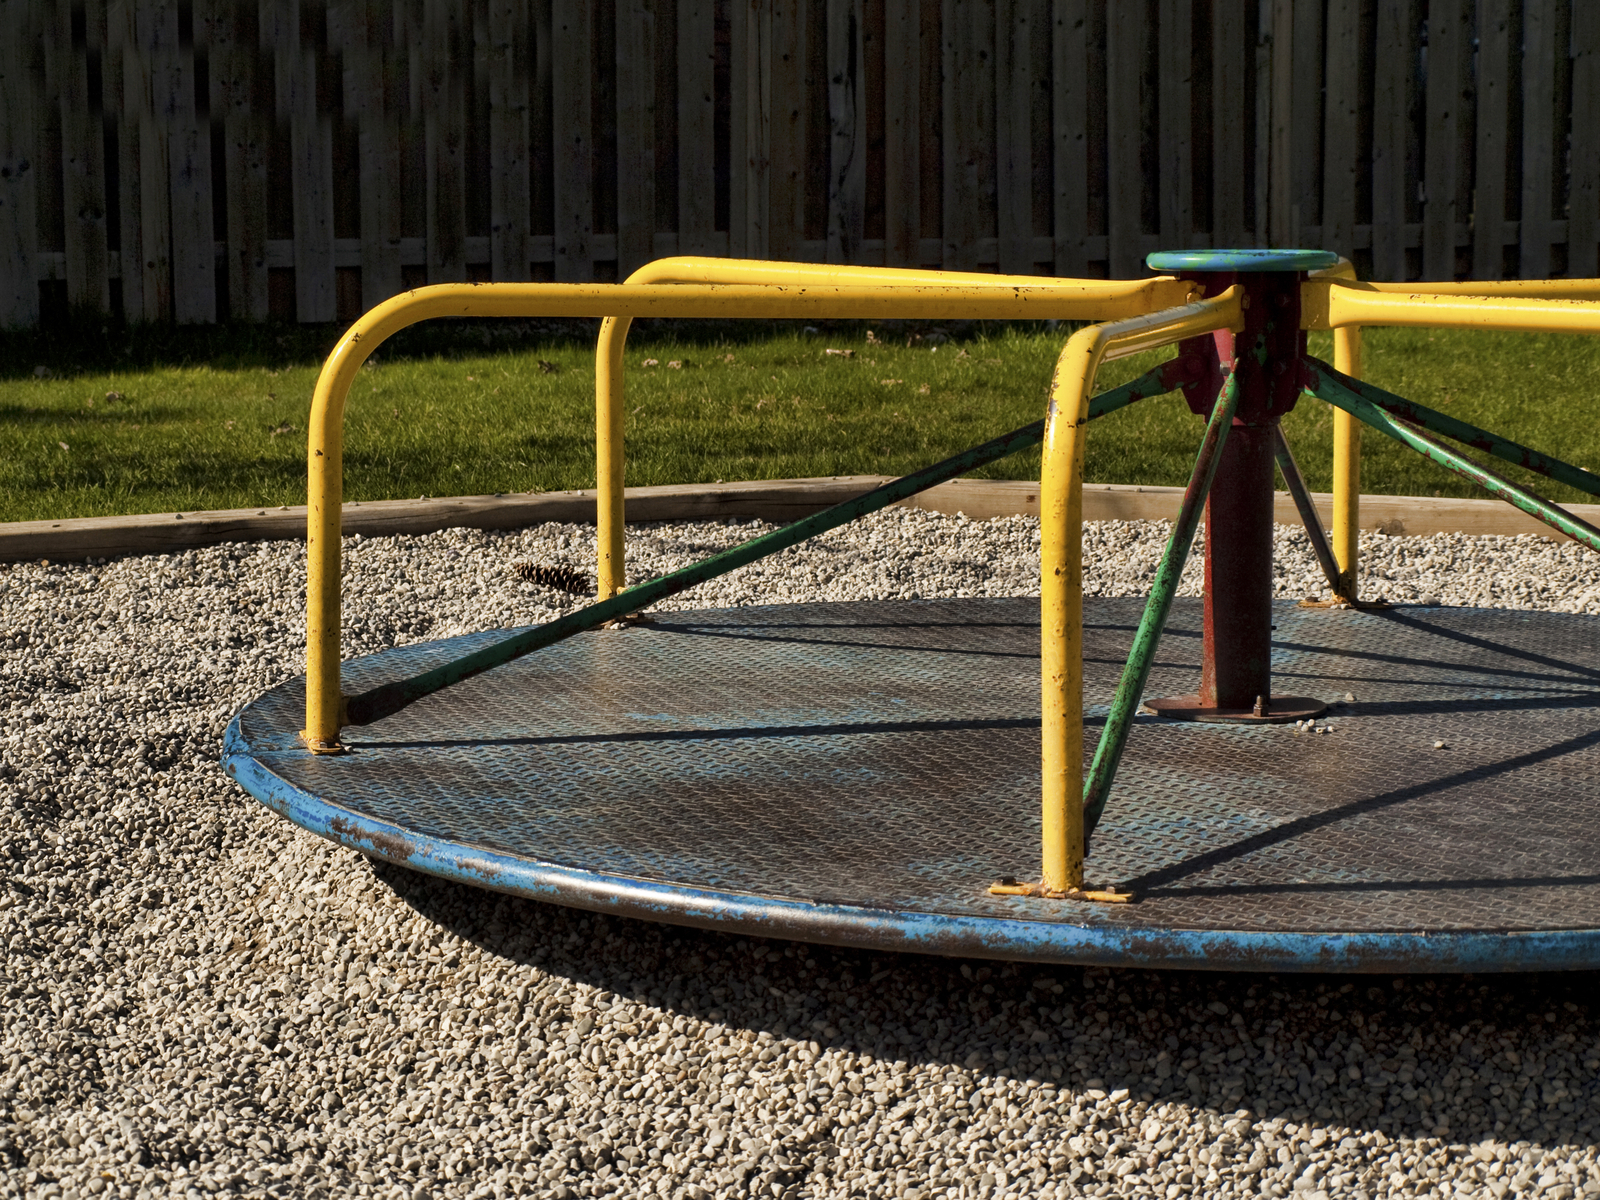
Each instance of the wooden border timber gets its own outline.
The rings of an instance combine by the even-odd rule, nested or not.
[[[0,523],[0,562],[65,561],[173,552],[227,542],[304,539],[306,508],[294,506],[8,523]],[[848,499],[890,480],[889,476],[840,476],[822,478],[628,488],[626,494],[629,523],[669,520],[711,520],[735,517],[787,522]],[[594,490],[346,503],[343,515],[343,533],[370,536],[431,533],[447,528],[516,529],[548,522],[590,522],[595,518]],[[1371,496],[1360,499],[1364,527],[1394,536],[1442,533],[1559,536],[1547,526],[1498,500]],[[931,489],[901,505],[980,519],[1038,513],[1038,484],[1030,481],[956,480]],[[1084,487],[1084,512],[1087,520],[1170,520],[1178,511],[1182,488],[1093,484]],[[1298,516],[1287,492],[1275,497],[1275,520],[1282,525],[1298,525]],[[1569,505],[1569,512],[1600,525],[1600,505]],[[1314,494],[1325,524],[1331,524],[1331,495]]]

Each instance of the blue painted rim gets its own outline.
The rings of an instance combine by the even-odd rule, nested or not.
[[[965,916],[808,902],[786,898],[698,889],[667,882],[593,872],[504,854],[478,846],[430,837],[340,807],[281,778],[253,756],[236,715],[225,732],[222,766],[246,792],[305,830],[370,857],[469,885],[596,912],[709,929],[892,952],[958,954],[981,958],[1127,967],[1271,972],[1406,973],[1574,970],[1600,968],[1600,930],[1318,933],[1141,928]]]
[[[1221,249],[1166,252],[1155,252],[1146,257],[1149,269],[1164,272],[1296,271],[1313,271],[1335,266],[1339,260],[1338,255],[1330,251],[1298,249]]]

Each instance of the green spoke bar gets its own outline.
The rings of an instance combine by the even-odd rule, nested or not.
[[[1276,462],[1299,512],[1316,558],[1336,599],[1342,593],[1338,567],[1311,496],[1280,426],[1274,426]]]
[[[1308,356],[1303,361],[1313,374],[1342,385],[1347,391],[1401,420],[1491,454],[1502,460],[1538,473],[1590,495],[1600,497],[1600,476],[1383,390],[1341,373],[1321,360]]]
[[[1158,570],[1122,676],[1117,689],[1085,784],[1084,837],[1092,833],[1102,815],[1127,739],[1133,716],[1138,709],[1205,503],[1208,497],[1238,404],[1239,390],[1236,376],[1229,370],[1213,410],[1175,523]]]
[[[659,601],[888,506],[982,466],[1041,443],[1045,422],[1038,421],[902,478],[684,568],[627,589],[617,595],[413,677],[389,683],[346,699],[345,725],[366,725],[392,714],[423,697],[562,640],[632,614]],[[1090,404],[1090,419],[1112,413],[1138,400],[1164,394],[1181,384],[1171,361],[1095,398]]]
[[[1432,461],[1470,480],[1489,492],[1572,538],[1600,552],[1600,530],[1537,495],[1426,436],[1365,398],[1349,386],[1347,378],[1309,359],[1306,364],[1312,368],[1311,390],[1314,395],[1350,413],[1358,419],[1408,446]]]

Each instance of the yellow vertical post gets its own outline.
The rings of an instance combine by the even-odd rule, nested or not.
[[[624,373],[623,354],[631,317],[606,317],[602,322],[596,357],[596,478],[597,500],[597,599],[602,601],[615,595],[626,586],[624,535]]]
[[[1341,598],[1352,603],[1358,598],[1360,516],[1359,511],[1361,426],[1354,416],[1336,408],[1333,419],[1333,551],[1339,571]],[[1335,348],[1334,365],[1337,370],[1353,378],[1360,378],[1362,371],[1362,332],[1360,327],[1334,329]]]
[[[1042,885],[1047,893],[1079,892],[1084,899],[1126,902],[1110,892],[1082,892],[1084,877],[1083,638],[1082,489],[1089,400],[1098,368],[1108,349],[1129,350],[1149,349],[1215,330],[1242,326],[1241,289],[1234,286],[1221,296],[1162,313],[1082,329],[1069,340],[1057,362],[1046,415],[1041,468],[1041,661]]]
[[[1083,812],[1082,613],[1082,476],[1089,393],[1102,351],[1101,331],[1092,327],[1073,336],[1058,361],[1047,411],[1041,470],[1041,647],[1042,883],[1046,889],[1063,892],[1083,886],[1084,836]]]
[[[337,751],[343,715],[340,682],[341,646],[341,564],[343,407],[348,381],[335,370],[325,369],[319,377],[308,430],[307,652],[306,725],[300,737],[312,752]],[[330,357],[330,364],[338,360],[345,342]]]

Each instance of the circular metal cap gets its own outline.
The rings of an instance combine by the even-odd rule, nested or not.
[[[1222,249],[1164,252],[1155,252],[1146,257],[1149,269],[1165,272],[1298,271],[1312,271],[1331,267],[1339,263],[1338,255],[1330,251],[1297,249]]]

